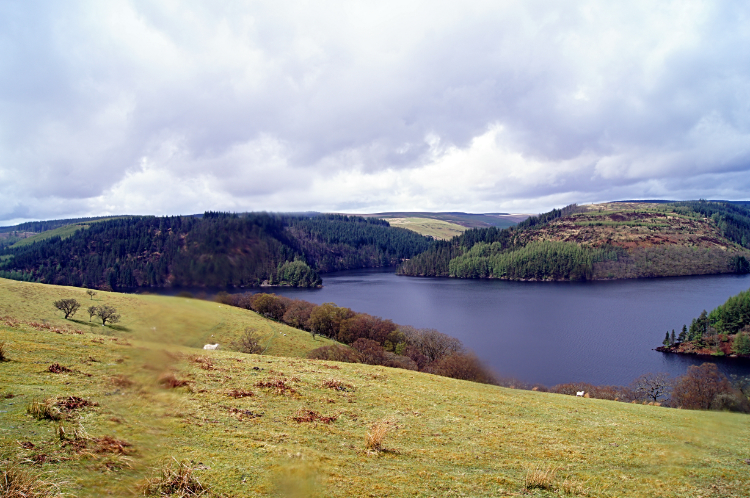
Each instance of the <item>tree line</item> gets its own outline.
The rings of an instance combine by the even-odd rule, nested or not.
[[[667,332],[663,341],[663,347],[658,349],[665,352],[687,353],[708,352],[714,355],[732,354],[741,356],[750,355],[750,289],[731,297],[724,303],[713,309],[710,313],[705,310],[697,317],[692,320],[689,326],[685,323],[678,335],[673,328],[671,334]]]
[[[309,332],[314,336],[320,335],[337,341],[342,344],[324,346],[312,351],[308,358],[386,366],[426,372],[460,379],[486,383],[497,383],[495,377],[472,353],[467,351],[459,340],[433,329],[421,329],[396,324],[390,320],[358,312],[330,303],[318,305],[302,300],[265,293],[253,293],[236,294],[220,293],[216,300],[222,303],[254,311],[263,316]]]
[[[208,212],[201,217],[189,216],[155,217],[146,216],[112,219],[91,224],[89,230],[81,230],[66,238],[54,237],[25,246],[0,250],[0,277],[55,284],[108,289],[177,286],[256,286],[265,283],[273,285],[312,286],[321,285],[319,273],[343,269],[393,265],[426,249],[432,243],[430,239],[404,229],[390,227],[386,221],[339,215],[304,216],[261,213],[230,213]]]

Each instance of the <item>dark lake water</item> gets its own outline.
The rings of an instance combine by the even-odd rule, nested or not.
[[[275,293],[316,303],[332,302],[355,310],[390,319],[400,324],[434,328],[459,339],[500,375],[514,377],[527,382],[549,385],[577,381],[595,384],[629,384],[636,376],[649,372],[667,372],[674,375],[683,375],[689,366],[712,360],[727,374],[750,375],[750,361],[742,359],[666,355],[652,350],[662,342],[666,330],[678,332],[704,309],[710,310],[731,296],[750,287],[750,275],[728,275],[575,283],[512,282],[492,280],[471,280],[440,278],[420,278],[396,276],[392,269],[371,269],[323,274],[324,287],[320,289],[271,289]]]

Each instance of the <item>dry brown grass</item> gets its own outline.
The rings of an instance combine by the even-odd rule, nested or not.
[[[58,484],[48,481],[42,480],[40,475],[25,471],[14,466],[0,473],[0,497],[5,498],[51,498],[61,496],[58,490]]]
[[[194,468],[186,461],[178,461],[173,458],[171,462],[167,462],[162,468],[158,470],[158,476],[151,478],[147,478],[140,488],[144,496],[169,496],[182,498],[187,497],[192,497],[207,496],[210,490],[200,482],[194,474]]]
[[[0,341],[0,362],[7,361],[9,359],[7,355],[6,343],[2,341]]]
[[[47,399],[42,401],[34,400],[27,406],[27,413],[39,420],[49,420],[56,421],[62,419],[62,414],[60,410],[56,405],[55,400]]]
[[[370,451],[379,452],[384,450],[383,444],[386,436],[393,428],[393,422],[389,419],[383,419],[374,423],[366,435],[366,449]]]
[[[527,471],[524,481],[524,487],[529,490],[537,488],[537,489],[554,490],[555,488],[555,476],[557,469],[552,467],[548,467],[544,468],[536,466],[527,470]]]

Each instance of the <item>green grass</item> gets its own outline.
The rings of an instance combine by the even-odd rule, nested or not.
[[[6,315],[28,321],[45,322],[58,327],[67,326],[98,333],[104,333],[130,339],[136,339],[201,348],[207,343],[218,343],[225,347],[235,340],[248,328],[254,330],[259,336],[267,354],[289,356],[303,356],[309,351],[332,342],[317,336],[314,340],[309,333],[265,319],[250,311],[203,300],[151,295],[137,295],[98,291],[92,301],[86,294],[86,289],[22,282],[0,278],[0,317]],[[115,307],[123,318],[116,325],[104,327],[94,318],[91,322],[85,310],[89,306],[107,304]],[[81,308],[72,319],[65,320],[61,312],[53,307],[53,302],[63,298],[76,298],[81,304]]]
[[[118,218],[116,217],[112,217],[108,218],[104,218],[93,221],[68,225],[51,230],[41,232],[36,235],[23,239],[15,243],[10,247],[19,247],[31,244],[35,242],[45,240],[56,236],[60,236],[63,239],[70,237],[77,231],[81,229],[87,229],[91,224]]]
[[[212,488],[215,496],[357,496],[492,496],[711,497],[747,496],[750,491],[746,459],[750,458],[750,419],[747,415],[680,410],[501,388],[404,370],[223,351],[205,351],[163,342],[169,338],[180,339],[179,326],[156,342],[139,339],[140,333],[94,328],[83,334],[59,334],[0,319],[0,336],[6,343],[8,361],[0,363],[0,471],[15,464],[59,483],[66,496],[129,496],[146,477],[156,477],[165,463],[185,460],[201,483]],[[123,296],[134,301],[132,310],[161,315],[162,324],[177,319],[172,312],[204,316],[200,301],[150,296]],[[12,282],[18,289],[7,291],[8,283],[0,280],[0,301],[22,313],[41,313],[50,297],[35,284]],[[35,419],[26,409],[34,401],[50,403],[74,395],[98,404],[65,414],[61,422]],[[367,448],[367,437],[378,423],[389,428],[379,451]],[[124,454],[100,451],[100,442],[107,437],[127,443]],[[168,390],[158,382],[167,372],[188,385]],[[335,421],[296,422],[294,418],[310,410]],[[290,389],[283,394],[257,385],[282,378]],[[540,472],[546,475],[539,486],[524,492],[524,485]],[[72,370],[55,375],[47,370],[53,362]],[[233,391],[252,391],[253,395],[235,398],[227,395]],[[338,382],[354,386],[345,391],[328,388]],[[99,293],[100,302],[117,299],[114,295]],[[8,294],[26,302],[15,307]],[[58,288],[63,295],[72,289]]]
[[[392,225],[390,226],[405,228],[426,236],[431,236],[437,239],[448,240],[457,235],[461,234],[469,228],[457,224],[435,219],[427,218],[408,217],[406,218],[385,218]]]

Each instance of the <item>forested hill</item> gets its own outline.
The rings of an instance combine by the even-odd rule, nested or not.
[[[740,204],[721,202],[695,201],[691,202],[663,203],[621,202],[582,206],[572,205],[530,218],[511,228],[501,229],[494,228],[469,230],[449,241],[437,242],[426,251],[401,265],[398,271],[402,275],[423,276],[446,276],[464,278],[496,278],[518,280],[612,279],[745,272],[750,269],[750,207]]]
[[[302,216],[261,213],[235,214],[206,212],[203,217],[130,217],[101,221],[64,239],[55,237],[24,246],[7,248],[0,252],[0,277],[65,285],[115,289],[120,288],[177,286],[255,286],[263,283],[299,286],[315,286],[321,284],[318,272],[394,265],[427,249],[432,241],[411,231],[391,227],[383,220],[337,215]]]

